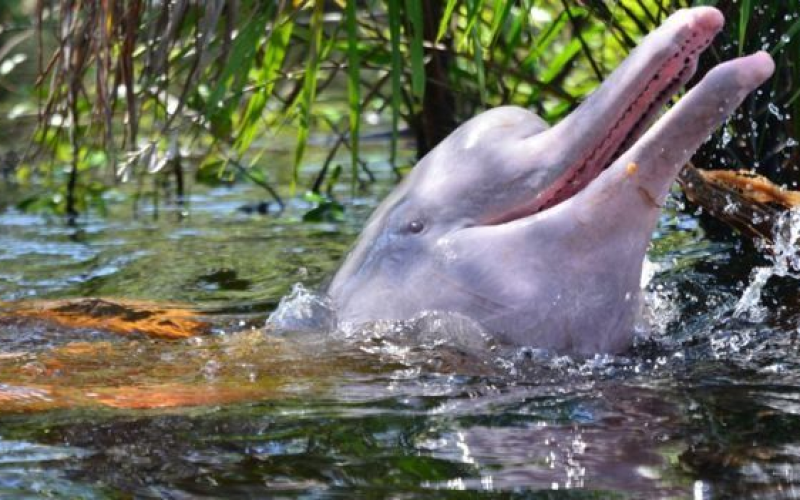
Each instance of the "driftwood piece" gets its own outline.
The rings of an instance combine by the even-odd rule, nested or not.
[[[775,224],[781,214],[790,209],[800,206],[800,192],[787,190],[775,184],[765,177],[746,171],[712,170],[700,170],[688,164],[681,173],[678,179],[688,200],[701,207],[714,217],[732,227],[744,235],[754,239],[761,239],[769,242],[773,241]]]
[[[180,339],[208,333],[211,325],[199,318],[200,312],[176,305],[160,304],[141,301],[86,298],[87,299],[24,302],[13,304],[4,304],[0,311],[0,326],[4,319],[25,317],[51,321],[68,328],[93,328],[124,335],[139,334],[165,339]]]

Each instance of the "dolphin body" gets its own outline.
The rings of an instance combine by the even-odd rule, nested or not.
[[[484,112],[462,125],[419,162],[399,187],[377,208],[327,290],[340,323],[354,325],[381,320],[409,320],[431,311],[454,313],[474,320],[487,332],[504,342],[579,354],[622,351],[631,344],[640,307],[642,263],[662,205],[677,174],[704,141],[746,97],[772,74],[775,64],[764,51],[718,65],[648,130],[666,102],[694,74],[698,57],[725,22],[720,12],[709,6],[677,11],[645,39],[600,87],[570,115],[551,129],[537,116],[519,107],[501,107]]]

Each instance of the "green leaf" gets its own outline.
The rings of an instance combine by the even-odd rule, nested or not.
[[[195,173],[195,182],[209,186],[218,186],[225,183],[226,181],[223,177],[227,167],[227,162],[214,158],[216,159],[210,159],[202,163]]]
[[[351,153],[352,188],[355,192],[358,169],[360,125],[361,110],[360,81],[360,60],[357,25],[357,7],[355,1],[347,1],[346,6],[346,26],[348,43],[347,47],[348,65],[348,90],[350,147]]]
[[[464,31],[466,36],[462,37],[460,45],[463,47],[467,42],[468,39],[474,41],[476,37],[474,35],[476,26],[479,26],[478,20],[479,20],[483,7],[484,0],[470,0],[468,4],[467,26]]]
[[[344,206],[332,198],[321,194],[308,191],[305,193],[304,198],[307,202],[314,204],[315,206],[303,215],[303,222],[340,222],[344,220]]]
[[[257,89],[249,100],[240,122],[235,144],[235,148],[240,155],[245,153],[260,130],[258,126],[266,105],[273,93],[279,72],[285,60],[287,51],[295,23],[284,20],[277,23],[268,38],[264,53],[261,70],[255,83]]]
[[[213,131],[217,137],[227,137],[231,130],[231,114],[233,109],[239,102],[235,99],[228,99],[228,93],[238,95],[247,81],[247,75],[254,61],[259,39],[265,28],[267,16],[262,14],[246,24],[235,39],[231,53],[215,87],[211,93],[206,103],[206,114],[210,119]]]
[[[565,67],[582,49],[581,42],[577,39],[573,39],[563,48],[549,65],[545,71],[541,76],[541,80],[545,83],[549,83],[562,73]]]
[[[398,133],[402,90],[401,83],[401,78],[403,69],[400,46],[401,42],[400,27],[400,0],[388,0],[388,11],[391,52],[391,86],[392,90],[391,94],[392,130],[391,140],[390,163],[395,164],[397,153],[397,137]]]
[[[493,47],[499,36],[501,28],[504,26],[514,4],[514,2],[508,1],[495,1],[495,8],[492,17],[492,24],[490,30],[490,41],[489,46]]]
[[[300,166],[303,158],[309,135],[312,109],[316,96],[319,62],[319,54],[322,48],[324,2],[316,1],[313,8],[310,28],[311,32],[308,61],[299,103],[299,123],[291,187],[292,193],[296,188]]]
[[[337,164],[328,176],[326,180],[325,191],[330,198],[330,193],[332,193],[340,177],[341,177],[342,169],[341,165]]]
[[[442,39],[447,31],[457,0],[448,0],[443,13],[438,30],[436,38],[437,43]]]
[[[561,12],[556,19],[552,21],[543,34],[537,38],[536,44],[534,48],[523,61],[523,67],[528,68],[542,56],[552,45],[567,25],[568,19],[566,12]]]
[[[486,86],[486,79],[483,55],[483,48],[481,44],[479,26],[474,19],[469,23],[469,30],[473,48],[473,60],[475,67],[478,84],[479,95],[482,105],[486,105],[488,98]],[[471,16],[475,18],[479,17],[481,11],[483,6],[483,0],[477,0],[474,10],[478,13]]]
[[[745,41],[751,10],[751,4],[750,0],[742,0],[742,3],[739,8],[740,19],[739,20],[739,53],[740,57],[744,53]]]

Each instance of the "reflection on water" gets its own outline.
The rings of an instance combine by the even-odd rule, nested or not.
[[[166,498],[453,496],[465,489],[481,496],[499,492],[522,496],[534,491],[572,498],[800,498],[800,362],[797,337],[800,307],[796,281],[789,275],[774,277],[761,289],[762,319],[757,323],[733,314],[754,265],[765,265],[732,246],[707,242],[693,217],[669,210],[663,218],[651,254],[655,273],[648,296],[653,333],[624,356],[600,356],[585,360],[498,345],[465,320],[429,315],[409,324],[330,332],[324,303],[310,293],[333,270],[374,200],[359,200],[363,210],[342,226],[298,223],[303,207],[295,206],[277,218],[245,214],[236,208],[259,195],[245,188],[211,190],[193,195],[191,217],[180,222],[167,210],[158,221],[117,216],[87,220],[77,230],[43,218],[9,211],[0,216],[0,300],[105,297],[192,303],[193,310],[212,326],[207,334],[179,341],[158,340],[137,334],[115,334],[93,326],[69,327],[30,317],[0,317],[0,497],[116,498],[122,496]],[[293,298],[306,308],[277,309],[283,323],[295,325],[289,333],[261,327],[297,282]]]

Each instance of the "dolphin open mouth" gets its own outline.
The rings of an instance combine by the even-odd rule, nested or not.
[[[605,82],[598,93],[608,86],[616,87],[618,94],[612,101],[614,109],[605,110],[613,125],[604,128],[608,132],[585,145],[577,158],[559,167],[560,173],[534,197],[507,211],[483,221],[483,225],[497,225],[534,215],[561,203],[581,191],[612,164],[642,136],[671,99],[694,74],[699,56],[709,45],[724,21],[716,10],[709,9],[681,20],[680,24],[671,27],[670,39],[665,44],[664,35],[651,42],[657,48],[650,48],[647,38],[631,57],[638,65],[631,63],[625,72],[612,83],[614,75]],[[580,134],[585,131],[583,120],[595,124],[603,122],[591,121],[584,114],[597,111],[592,109],[600,101],[599,106],[611,107],[602,99],[593,95],[571,115],[551,130],[557,134]]]
[[[328,289],[339,325],[365,324],[381,320],[405,321],[440,312],[459,319],[451,333],[463,336],[463,320],[503,343],[584,354],[621,351],[630,346],[640,313],[642,264],[671,185],[691,156],[776,69],[770,54],[762,51],[718,64],[652,125],[657,112],[696,70],[697,57],[723,25],[722,13],[710,6],[678,11],[647,37],[584,103],[553,128],[525,109],[507,105],[486,111],[463,124],[420,161],[393,194],[379,206]]]

